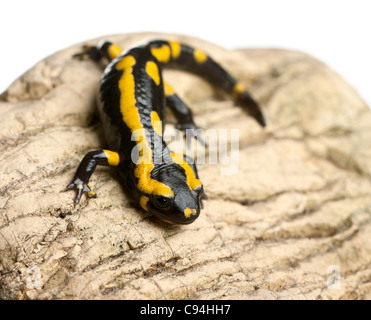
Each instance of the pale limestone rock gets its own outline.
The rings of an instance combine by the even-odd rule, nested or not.
[[[371,260],[371,111],[348,84],[326,66],[303,53],[272,49],[259,49],[228,51],[197,39],[180,36],[153,34],[133,34],[108,37],[124,48],[144,39],[162,37],[180,40],[200,48],[211,55],[246,85],[262,106],[268,126],[262,129],[226,96],[198,77],[176,71],[165,71],[165,77],[194,111],[196,121],[203,129],[240,129],[240,150],[238,175],[220,175],[221,165],[199,165],[199,172],[209,198],[199,219],[187,226],[168,225],[135,208],[115,177],[114,169],[98,168],[91,179],[99,198],[87,200],[84,196],[79,206],[73,207],[74,192],[65,190],[80,160],[87,151],[105,146],[100,124],[96,121],[95,100],[102,68],[92,62],[72,60],[72,55],[80,50],[81,43],[46,58],[12,84],[1,97],[0,106],[0,298],[31,299],[298,299],[369,299],[371,290],[369,265]],[[332,266],[337,266],[341,279],[339,288],[330,290],[327,282]],[[95,45],[97,39],[88,42]]]

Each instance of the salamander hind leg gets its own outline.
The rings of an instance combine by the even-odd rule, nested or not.
[[[83,194],[86,193],[90,197],[96,197],[96,193],[92,189],[89,180],[95,169],[97,165],[110,166],[116,166],[119,164],[120,160],[118,153],[107,150],[95,150],[87,153],[82,160],[75,174],[71,183],[67,187],[67,189],[77,189],[77,195],[75,199],[75,206],[79,203]]]

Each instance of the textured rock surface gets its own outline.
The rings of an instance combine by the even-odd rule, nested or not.
[[[176,71],[166,71],[166,78],[192,107],[201,128],[240,129],[240,153],[238,175],[220,176],[220,165],[207,164],[198,167],[209,198],[199,219],[189,226],[168,225],[133,207],[115,177],[115,170],[108,168],[98,168],[91,181],[99,198],[88,201],[84,197],[78,207],[73,207],[74,192],[64,190],[86,151],[106,146],[94,108],[101,68],[93,63],[72,60],[71,56],[79,50],[80,45],[73,46],[43,60],[19,79],[0,98],[0,298],[33,299],[99,298],[136,299],[334,299],[371,298],[371,111],[352,89],[337,75],[326,66],[305,54],[281,50],[253,50],[227,51],[196,39],[172,36],[209,52],[233,74],[244,82],[263,107],[268,125],[264,131],[228,98],[197,77]],[[124,48],[143,38],[160,36],[155,34],[109,36]],[[328,279],[333,268],[340,276],[340,287],[328,288]]]

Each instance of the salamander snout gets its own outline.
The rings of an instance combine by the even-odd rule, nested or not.
[[[186,189],[180,192],[174,197],[152,196],[152,199],[147,204],[148,211],[152,213],[161,219],[171,223],[182,224],[189,224],[195,221],[199,216],[202,208],[202,204],[201,199],[202,195],[199,191],[195,191]]]

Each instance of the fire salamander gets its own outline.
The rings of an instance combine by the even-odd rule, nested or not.
[[[170,223],[188,224],[196,220],[203,206],[202,199],[206,199],[203,189],[203,185],[199,179],[196,167],[191,159],[181,154],[176,154],[170,151],[163,140],[164,124],[164,109],[166,105],[171,109],[177,120],[179,129],[193,133],[194,138],[205,144],[198,132],[191,111],[170,86],[162,78],[162,67],[173,67],[194,73],[205,78],[212,84],[222,89],[233,96],[237,103],[244,107],[249,114],[256,119],[261,126],[265,126],[265,120],[259,107],[241,83],[237,81],[210,57],[200,50],[175,41],[154,40],[142,45],[137,45],[123,52],[117,45],[105,40],[96,46],[85,46],[81,53],[74,56],[81,59],[89,58],[96,61],[106,58],[110,62],[104,71],[101,81],[99,99],[99,108],[105,134],[110,150],[97,150],[88,152],[82,160],[68,189],[77,189],[76,206],[85,192],[89,197],[96,197],[96,193],[92,190],[89,180],[97,165],[118,167],[122,181],[142,209]],[[137,157],[132,150],[137,150]]]

